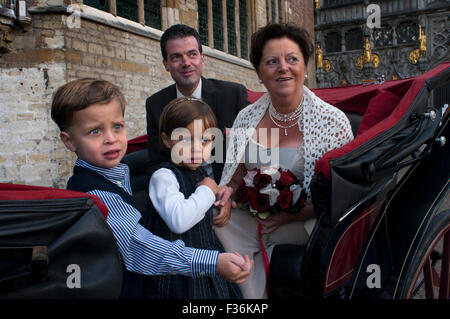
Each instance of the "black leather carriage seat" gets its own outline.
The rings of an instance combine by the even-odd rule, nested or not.
[[[358,131],[362,120],[363,118],[363,116],[355,113],[345,113],[350,122],[350,124],[352,128],[353,136],[356,137]]]

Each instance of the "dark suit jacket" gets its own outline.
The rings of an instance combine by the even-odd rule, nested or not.
[[[248,101],[246,88],[241,84],[213,79],[206,79],[202,77],[202,99],[211,107],[217,119],[219,128],[223,133],[225,128],[231,128],[235,118],[241,109],[250,104]],[[172,100],[176,98],[176,85],[174,84],[161,90],[149,97],[146,101],[147,127],[147,140],[149,155],[149,160],[148,173],[151,175],[158,167],[162,161],[170,161],[170,152],[161,148],[159,144],[159,140],[158,136],[159,132],[158,128],[160,115],[164,107]],[[217,183],[220,182],[225,157],[221,163],[213,163],[213,167],[214,177]],[[226,154],[225,144],[225,137],[224,140],[224,158]]]

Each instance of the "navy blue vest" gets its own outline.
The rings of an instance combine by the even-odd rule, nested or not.
[[[243,298],[238,286],[230,283],[220,277],[203,277],[195,278],[179,275],[166,275],[164,276],[149,276],[145,278],[145,297],[153,299],[213,299],[236,298]],[[203,219],[189,230],[181,234],[172,233],[169,228],[151,203],[149,203],[148,218],[149,222],[146,226],[152,233],[170,241],[174,241],[178,239],[182,240],[187,246],[196,248],[214,250],[223,252],[224,250],[212,227],[213,225],[213,212],[211,207]],[[177,178],[178,183],[180,184],[180,191],[187,198],[196,190],[197,184],[207,176],[205,170],[201,167],[194,171],[168,162],[163,162],[159,166],[172,170]]]
[[[95,172],[90,169],[78,166],[74,166],[74,175],[68,180],[67,189],[83,192],[88,192],[94,190],[101,190],[117,194],[128,204],[136,208],[134,197],[127,193],[125,190],[108,180],[102,175]],[[144,279],[146,276],[126,270],[123,266],[123,277],[121,298],[134,299],[143,298]],[[142,223],[141,219],[140,223]]]

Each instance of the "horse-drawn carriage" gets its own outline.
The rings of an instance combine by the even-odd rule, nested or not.
[[[436,297],[449,299],[450,225],[450,209],[439,209],[448,194],[450,173],[450,150],[444,138],[449,137],[449,111],[444,115],[442,92],[448,92],[450,84],[450,63],[444,63],[423,75],[408,79],[335,88],[313,90],[316,95],[344,111],[349,116],[356,138],[341,148],[328,152],[317,162],[311,188],[313,202],[318,218],[307,245],[277,245],[272,254],[268,281],[270,298],[393,298]],[[7,184],[0,184],[0,297],[32,298],[91,297],[113,298],[119,296],[121,283],[121,261],[114,239],[104,219],[107,213],[104,206],[95,196],[63,190]],[[122,160],[129,164],[132,177],[132,187],[138,199],[146,198],[146,137],[142,136],[129,141],[129,154]],[[249,91],[249,100],[256,100],[262,93]],[[77,283],[76,270],[80,270],[81,278]]]

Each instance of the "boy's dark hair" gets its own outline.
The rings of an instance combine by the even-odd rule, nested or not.
[[[175,24],[168,28],[163,34],[160,41],[161,53],[165,61],[167,60],[167,56],[166,45],[168,40],[188,37],[193,36],[197,40],[199,53],[202,54],[202,50],[201,39],[199,33],[193,28],[187,25],[183,24]]]
[[[302,53],[306,66],[308,63],[309,57],[314,51],[313,45],[310,39],[308,32],[304,29],[292,23],[283,23],[279,24],[271,23],[261,28],[252,35],[251,40],[251,46],[249,58],[256,71],[259,72],[259,67],[262,57],[262,53],[266,42],[272,39],[279,39],[285,37],[297,43]]]
[[[56,123],[61,131],[65,131],[71,125],[74,113],[96,103],[104,104],[108,103],[114,99],[118,99],[122,110],[123,115],[125,111],[126,101],[119,88],[115,85],[107,81],[90,78],[84,78],[72,81],[58,88],[58,89],[54,95],[51,108],[51,117]]]
[[[207,103],[199,99],[191,97],[181,97],[173,100],[166,105],[162,111],[159,121],[159,142],[162,148],[166,148],[162,140],[162,133],[164,133],[170,138],[172,132],[178,128],[186,128],[193,120],[201,119],[205,128],[206,129],[218,126],[217,125],[217,121],[213,112]]]

